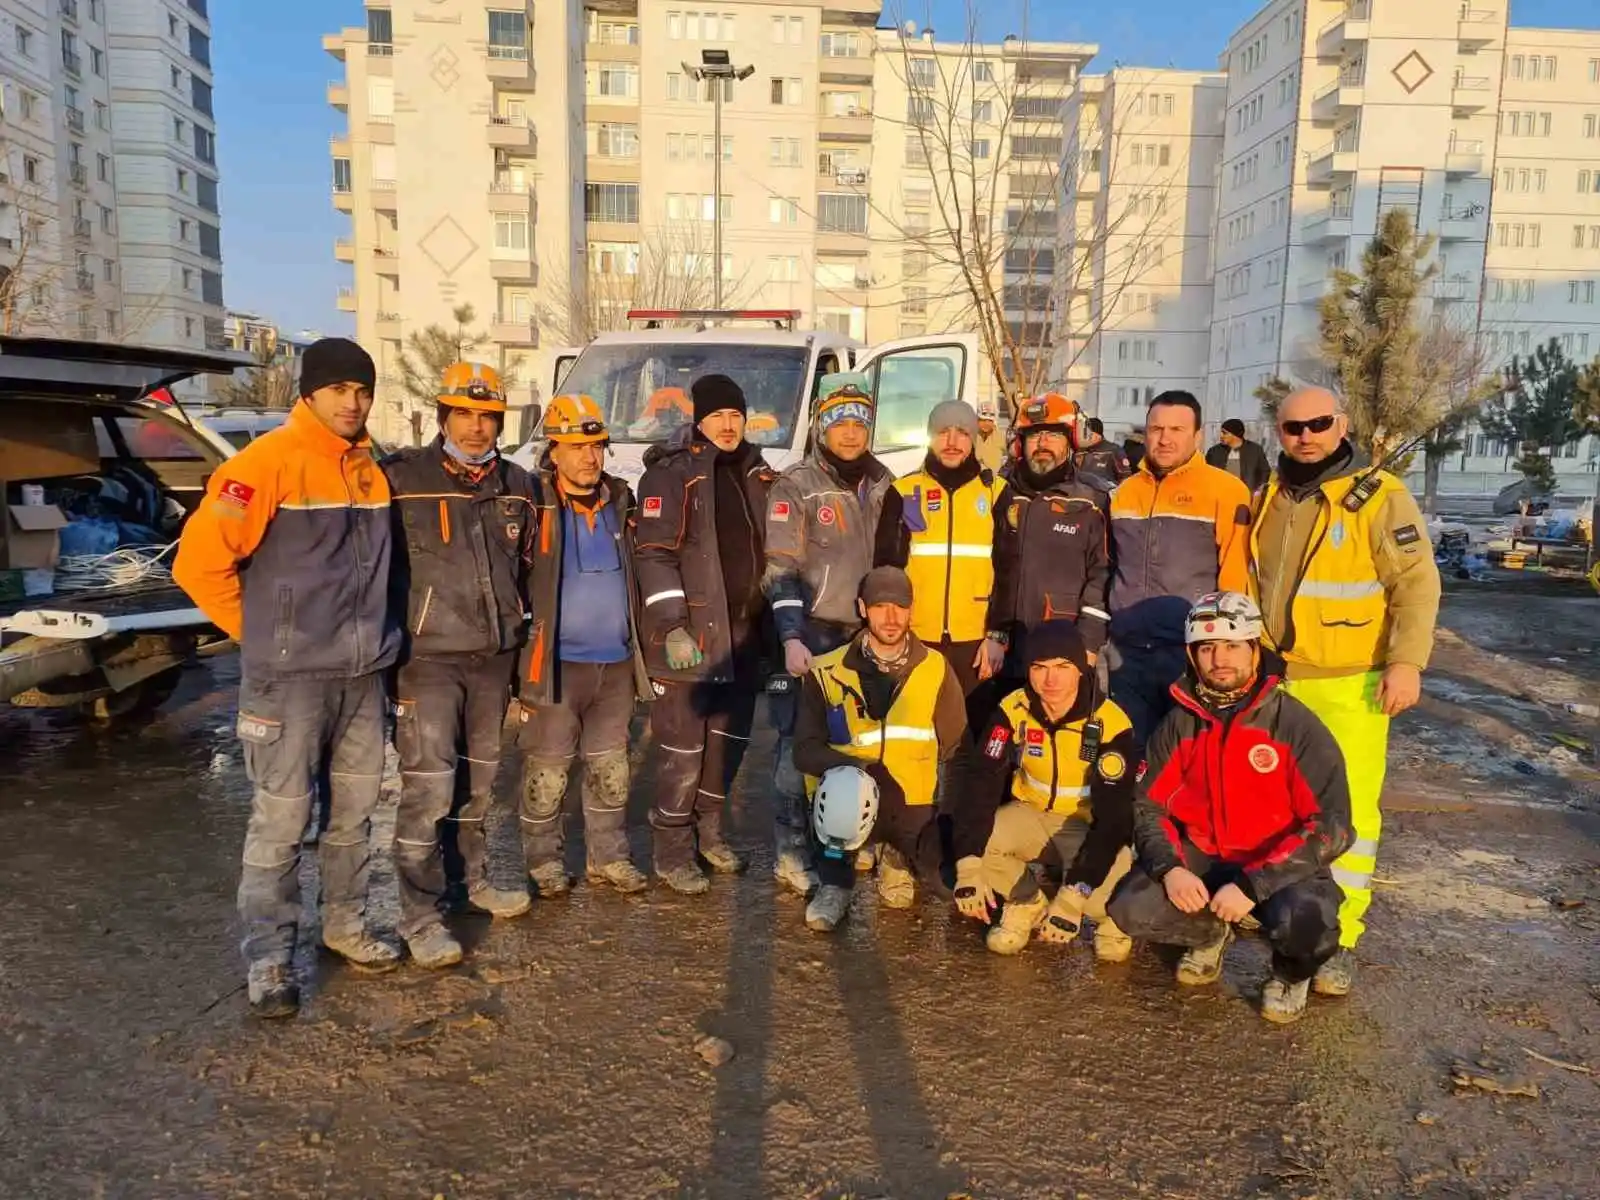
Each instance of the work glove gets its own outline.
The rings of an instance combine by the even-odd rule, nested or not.
[[[1044,920],[1038,928],[1037,935],[1041,940],[1058,945],[1068,944],[1076,938],[1079,932],[1085,905],[1088,897],[1075,885],[1064,885],[1057,892],[1048,909]]]
[[[982,858],[975,856],[968,856],[957,861],[956,868],[956,885],[954,889],[955,906],[962,916],[988,923],[998,902],[997,897],[986,881],[982,867]]]
[[[665,646],[667,662],[670,668],[676,671],[684,671],[699,665],[704,661],[704,655],[688,631],[680,627],[674,629],[666,635]]]
[[[796,638],[789,638],[784,643],[785,669],[792,676],[804,676],[812,669],[812,656],[802,639]]]

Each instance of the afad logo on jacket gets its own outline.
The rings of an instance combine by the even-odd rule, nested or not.
[[[1247,758],[1252,768],[1262,774],[1269,774],[1277,770],[1281,762],[1281,758],[1276,748],[1268,744],[1258,744],[1250,749]]]

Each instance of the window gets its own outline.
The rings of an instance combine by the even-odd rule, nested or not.
[[[590,270],[597,275],[612,276],[633,276],[638,274],[640,259],[640,249],[637,243],[613,242],[591,242],[587,245]]]
[[[1555,80],[1557,76],[1557,59],[1552,56],[1546,56],[1544,60],[1545,68],[1544,73],[1546,80]]]
[[[633,124],[601,123],[594,127],[594,152],[598,157],[611,158],[637,158],[639,149],[638,126]]]
[[[369,54],[373,46],[392,46],[393,38],[392,10],[384,8],[368,8],[367,15]]]
[[[969,148],[972,159],[989,159],[991,151],[991,143],[989,139],[976,139],[971,142]]]
[[[801,80],[797,78],[783,78],[775,77],[770,80],[770,97],[772,105],[798,106],[801,102]]]
[[[178,66],[169,66],[171,87],[176,91],[182,91],[183,72]]]
[[[830,232],[867,233],[868,197],[859,195],[818,193],[818,226],[821,231]]]
[[[96,127],[104,131],[110,131],[110,111],[107,105],[99,101],[95,101],[93,107]]]
[[[786,138],[778,137],[769,139],[769,164],[775,166],[797,167],[801,165],[801,141],[797,138]]]
[[[34,33],[18,23],[15,27],[15,43],[18,54],[26,58],[33,58]]]
[[[994,76],[992,64],[986,61],[977,61],[972,64],[972,79],[974,83],[993,84]]]
[[[604,97],[633,98],[638,95],[638,68],[636,64],[601,66],[596,73],[597,94]]]
[[[1578,173],[1578,192],[1583,193],[1591,193],[1600,194],[1600,166],[1592,170],[1583,170]]]
[[[102,231],[108,233],[114,233],[113,222],[113,210],[108,207],[102,205],[99,209],[100,215],[100,223]]]
[[[91,71],[98,77],[105,77],[105,59],[104,52],[98,48],[90,47],[90,53]]]
[[[333,163],[333,191],[346,194],[352,190],[352,176],[350,160],[346,158],[334,158]],[[179,180],[180,190],[186,190],[187,172],[180,169],[179,174]],[[204,183],[205,177],[200,175],[199,179]]]
[[[37,98],[35,94],[25,89],[18,88],[20,117],[24,120],[34,120]]]
[[[670,40],[680,40],[683,36],[682,12],[673,12],[667,13],[667,35]]]
[[[194,291],[195,283],[195,272],[192,268],[184,267],[181,271],[182,287],[185,292],[190,292]]]
[[[111,162],[110,157],[102,153],[97,155],[97,175],[99,180],[103,182],[111,182]]]
[[[203,162],[214,163],[216,154],[215,145],[215,135],[209,131],[196,124],[193,128],[194,138],[194,154]]]
[[[769,199],[769,222],[778,225],[797,225],[799,221],[799,205],[798,200],[792,198],[773,197]]]
[[[932,87],[937,81],[937,65],[933,59],[910,59],[908,70],[908,82],[913,87]]]
[[[191,240],[192,222],[185,218],[180,218],[178,224],[178,237],[180,242],[186,243]]]
[[[790,15],[787,19],[787,32],[786,43],[793,45],[798,45],[802,43],[804,38],[804,22],[802,17]]]
[[[991,100],[974,101],[972,108],[972,120],[982,122],[993,122],[993,104]]]
[[[181,23],[176,15],[169,13],[167,16],[169,31],[169,36],[175,39],[179,37],[180,27]]]
[[[585,188],[585,220],[589,222],[604,222],[637,223],[639,218],[639,185],[632,183],[586,183]]]
[[[770,28],[771,32],[771,41],[775,44],[781,44],[785,41],[786,33],[786,19],[781,16],[773,16],[771,20]]]
[[[776,256],[768,258],[767,278],[769,282],[782,282],[787,283],[798,282],[800,277],[799,268],[799,259],[795,256]]]
[[[32,156],[23,155],[23,175],[26,182],[33,183],[40,183],[40,160]]]
[[[502,11],[490,10],[487,15],[488,23],[489,57],[494,58],[527,59],[527,17],[525,11]]]
[[[492,216],[494,232],[494,246],[495,250],[526,252],[529,246],[529,232],[527,215],[520,213],[496,213]]]
[[[173,117],[173,134],[174,140],[181,143],[185,141],[186,123],[180,118]]]
[[[196,178],[196,202],[201,209],[214,213],[219,212],[218,197],[218,185],[216,180],[203,174],[198,174]],[[348,160],[345,160],[346,178],[348,183]]]

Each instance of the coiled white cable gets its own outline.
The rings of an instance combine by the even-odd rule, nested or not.
[[[60,558],[55,573],[55,591],[60,592],[83,592],[121,589],[144,583],[171,581],[170,568],[163,560],[178,546],[176,542],[166,546],[152,545],[126,546],[105,555],[71,555]]]

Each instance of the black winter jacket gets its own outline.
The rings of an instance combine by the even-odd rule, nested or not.
[[[719,536],[738,536],[744,528],[745,514],[716,512],[715,472],[719,451],[715,445],[695,438],[693,426],[686,426],[646,453],[633,524],[633,536],[640,601],[639,622],[646,665],[653,678],[681,681],[727,682],[734,678],[734,644]],[[752,582],[758,581],[764,564],[764,530],[768,492],[775,475],[757,447],[746,442],[738,462],[755,543],[750,567]],[[665,637],[676,628],[685,628],[698,644],[705,661],[685,671],[673,671],[666,661]]]
[[[524,597],[535,528],[532,479],[525,470],[502,457],[474,484],[464,473],[451,470],[440,438],[428,446],[398,452],[381,462],[392,491],[395,610],[406,612],[406,658],[432,658],[463,654],[496,654],[522,645],[526,626]]]
[[[1263,449],[1258,443],[1248,440],[1243,440],[1240,447],[1240,478],[1251,492],[1255,493],[1267,483],[1271,473],[1269,461]],[[1219,442],[1206,451],[1205,460],[1209,465],[1226,470],[1230,448],[1224,443]]]
[[[1108,621],[1107,594],[1111,576],[1106,493],[1070,473],[1064,479],[1040,492],[1033,489],[1026,469],[1020,468],[1011,475],[1007,506],[996,526],[996,562],[1005,561],[1008,569],[997,572],[997,586],[1007,589],[990,611],[1004,614],[1003,628],[1011,635],[1010,666],[1015,674],[1025,674],[1027,629],[1043,621],[1063,617],[1075,620],[1090,652],[1097,652],[1106,642]]]

